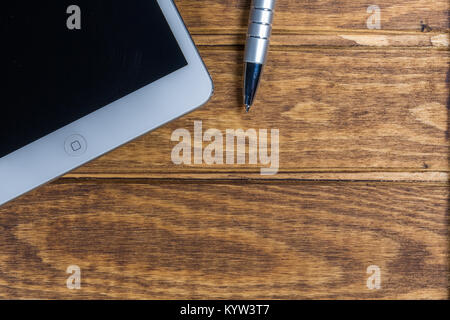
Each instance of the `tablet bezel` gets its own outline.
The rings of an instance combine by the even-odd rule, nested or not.
[[[179,117],[192,111],[206,103],[213,94],[213,84],[210,76],[172,0],[157,0],[180,47],[188,63],[187,66],[120,99],[0,159],[0,205],[5,203],[50,181],[104,154]],[[87,147],[84,153],[79,155],[71,155],[67,152],[65,147],[67,139],[73,136],[79,136],[83,137]]]

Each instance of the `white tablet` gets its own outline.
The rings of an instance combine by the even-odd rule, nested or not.
[[[68,0],[46,1],[9,1],[2,5],[0,12],[0,26],[1,52],[0,69],[4,80],[0,92],[0,205],[25,193],[158,127],[195,109],[208,101],[213,91],[212,81],[172,0]]]

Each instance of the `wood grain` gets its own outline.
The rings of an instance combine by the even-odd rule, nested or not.
[[[375,171],[396,170],[417,170],[448,171],[448,142],[447,117],[448,89],[446,83],[449,59],[447,51],[399,49],[380,50],[362,49],[324,49],[272,50],[262,86],[258,101],[250,114],[244,114],[241,102],[241,69],[242,51],[220,47],[216,48],[202,48],[201,52],[212,74],[216,87],[215,97],[206,106],[78,170],[76,174],[140,174],[146,177],[164,173],[204,171],[259,172],[259,165],[228,165],[174,165],[171,159],[171,151],[177,143],[171,141],[172,132],[179,128],[186,128],[193,134],[194,121],[202,120],[204,130],[215,128],[225,134],[226,129],[280,129],[280,172],[314,171],[333,168],[340,170],[370,169]]]
[[[383,30],[410,31],[421,31],[421,21],[428,24],[435,31],[447,31],[449,26],[448,13],[448,1],[444,0],[380,0],[373,2],[358,0],[344,0],[340,1],[328,0],[309,1],[297,0],[278,0],[274,25],[274,33],[285,33],[306,31],[351,30],[367,30],[367,20],[370,15],[366,9],[373,4],[378,5],[381,10],[381,25]],[[177,0],[176,2],[185,21],[193,33],[224,34],[241,33],[245,31],[248,15],[251,0]]]
[[[423,48],[432,47],[445,49],[449,47],[449,37],[448,33],[440,33],[436,32],[428,33],[409,32],[395,33],[383,31],[349,32],[329,31],[331,32],[315,32],[296,34],[274,34],[271,38],[271,50],[282,50],[278,46],[301,47],[400,47],[412,47]],[[241,46],[245,45],[245,33],[226,35],[208,34],[196,34],[192,36],[197,45],[206,46]]]
[[[243,113],[241,103],[242,61],[250,0],[176,0],[177,5],[214,79],[216,90],[214,98],[199,110],[138,139],[58,180],[0,208],[0,298],[89,299],[438,299],[449,299],[449,169],[448,112],[450,108],[449,87],[449,4],[447,0],[380,0],[375,3],[357,0],[330,1],[278,0],[272,47],[257,104],[250,114]],[[193,132],[193,122],[201,119],[204,129],[280,129],[280,171],[275,177],[260,176],[260,165],[173,165],[170,152],[176,143],[169,140],[173,131],[181,127]],[[68,265],[79,265],[82,271],[82,290],[67,290]],[[369,290],[366,285],[369,265],[380,266],[382,274],[381,290]],[[381,30],[367,30],[369,4],[381,6]]]
[[[40,189],[0,209],[0,298],[105,298],[196,299],[227,298],[263,299],[324,298],[447,298],[447,257],[448,215],[447,211],[448,187],[442,184],[362,183],[314,183],[296,182],[226,183],[214,181],[156,181],[148,184],[141,181],[108,181],[86,180],[76,183],[64,180]],[[70,291],[65,287],[66,267],[74,263],[82,268],[82,291]],[[368,290],[366,268],[376,264],[382,269],[382,290]]]

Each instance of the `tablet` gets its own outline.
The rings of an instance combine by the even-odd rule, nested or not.
[[[40,1],[9,1],[2,5],[0,12],[0,34],[2,41],[2,50],[0,63],[3,79],[0,89],[0,205],[122,145],[158,127],[195,109],[208,101],[213,91],[212,81],[172,0],[60,0],[56,1],[44,0]]]

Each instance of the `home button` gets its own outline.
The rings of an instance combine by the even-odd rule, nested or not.
[[[83,155],[86,152],[87,148],[87,143],[83,136],[76,134],[74,134],[67,138],[65,142],[65,150],[68,155],[71,156],[75,157]]]

